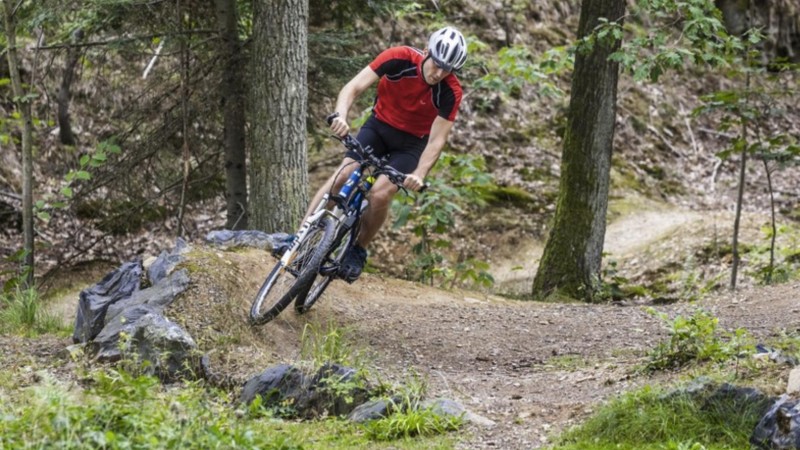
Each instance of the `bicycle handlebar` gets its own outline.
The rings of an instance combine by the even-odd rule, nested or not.
[[[352,151],[361,156],[364,160],[377,169],[375,173],[379,175],[384,174],[392,183],[405,190],[403,185],[407,175],[386,164],[385,158],[381,158],[375,155],[371,146],[364,147],[355,137],[348,133],[344,137],[334,136],[344,144],[347,149]],[[334,119],[339,117],[339,113],[335,112],[327,116],[326,121],[330,126]],[[426,182],[419,190],[420,193],[424,192],[429,186]]]

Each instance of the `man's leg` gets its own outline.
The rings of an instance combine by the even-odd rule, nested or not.
[[[370,191],[369,196],[369,206],[364,212],[362,218],[361,227],[357,241],[358,245],[365,249],[374,238],[387,218],[392,199],[399,189],[384,176],[380,176]]]
[[[359,277],[366,263],[367,255],[366,248],[376,235],[387,218],[391,201],[398,188],[384,176],[379,176],[368,195],[369,205],[363,214],[356,245],[352,246],[344,256],[339,271],[340,277],[346,281],[351,283]]]

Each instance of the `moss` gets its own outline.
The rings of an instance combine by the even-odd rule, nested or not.
[[[565,29],[558,27],[533,27],[528,30],[533,38],[531,42],[546,42],[549,47],[553,47],[566,44],[568,41],[568,37]]]
[[[630,117],[631,124],[634,130],[637,134],[642,135],[647,132],[647,126],[645,122],[635,116]]]
[[[627,164],[627,163],[615,156],[612,160],[612,168],[610,172],[610,185],[612,190],[616,190],[640,192],[644,191],[643,184],[638,178],[635,173]]]
[[[656,166],[642,165],[641,168],[649,175],[658,180],[663,180],[665,177],[665,172],[663,168]]]
[[[557,288],[543,298],[537,298],[537,300],[548,303],[582,303],[577,299],[561,288]]]
[[[516,186],[493,186],[486,189],[482,194],[482,198],[492,206],[507,205],[512,205],[520,207],[530,206],[536,201],[534,197],[526,191]]]

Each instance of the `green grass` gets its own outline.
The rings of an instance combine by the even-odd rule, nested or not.
[[[625,394],[604,406],[593,416],[581,425],[568,431],[558,438],[556,444],[551,449],[567,450],[588,449],[596,450],[615,449],[646,450],[650,449],[723,450],[735,450],[750,448],[748,440],[760,418],[759,411],[740,408],[735,412],[724,408],[702,408],[702,401],[695,401],[687,396],[667,395],[661,389],[648,387]]]
[[[452,431],[457,431],[464,422],[460,417],[446,416],[441,416],[429,409],[422,408],[404,411],[397,411],[385,418],[366,423],[367,436],[371,439],[377,441],[391,441],[400,438],[409,438],[417,436],[429,436],[440,435]]]
[[[178,386],[163,386],[156,378],[144,376],[135,377],[119,370],[99,370],[86,376],[86,389],[62,383],[44,374],[34,386],[22,388],[0,384],[0,448],[28,449],[37,448],[81,449],[88,448],[193,449],[197,448],[254,449],[315,449],[388,448],[406,449],[427,448],[453,448],[455,444],[453,435],[439,435],[412,439],[402,438],[376,442],[365,426],[338,419],[330,419],[311,422],[298,422],[279,420],[268,410],[258,407],[235,407],[228,393],[205,387],[200,383],[189,383]],[[29,377],[20,372],[0,371],[0,379],[24,380]]]
[[[32,289],[25,290],[18,288],[10,293],[0,294],[0,334],[19,334],[33,336],[49,333],[63,333],[68,329],[60,318],[47,312],[43,307],[43,302],[36,291]]]
[[[358,370],[364,370],[367,363],[365,354],[355,344],[356,340],[353,336],[350,329],[341,327],[332,322],[321,325],[309,323],[305,325],[301,337],[301,359],[313,362],[315,367],[320,367],[327,363],[337,363],[354,367]]]

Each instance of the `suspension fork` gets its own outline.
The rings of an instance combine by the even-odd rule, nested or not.
[[[296,251],[304,240],[312,226],[320,222],[323,216],[331,214],[326,208],[330,196],[326,193],[321,200],[314,212],[302,223],[300,228],[288,251],[281,257],[280,263],[283,267],[287,267],[292,261],[296,255]]]

